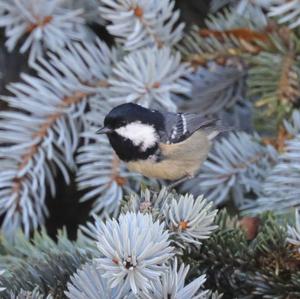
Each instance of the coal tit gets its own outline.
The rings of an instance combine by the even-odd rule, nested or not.
[[[113,108],[106,116],[104,120],[104,126],[96,132],[100,134],[107,134],[110,143],[119,158],[127,163],[128,168],[132,171],[138,172],[148,177],[170,180],[180,180],[194,176],[207,156],[211,146],[211,141],[218,133],[216,119],[209,119],[197,114],[187,113],[179,113],[163,112],[147,109],[139,105],[131,103],[126,103]]]

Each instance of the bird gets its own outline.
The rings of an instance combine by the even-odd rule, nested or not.
[[[120,160],[124,161],[130,171],[137,172],[147,177],[152,178],[174,181],[172,187],[190,178],[194,177],[207,157],[212,144],[212,140],[223,130],[218,124],[218,119],[206,117],[202,115],[193,113],[182,113],[164,112],[152,109],[149,109],[134,103],[125,103],[115,107],[104,117],[104,126],[96,131],[97,134],[106,134],[112,147]]]

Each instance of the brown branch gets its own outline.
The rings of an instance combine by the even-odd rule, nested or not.
[[[48,131],[56,122],[60,118],[65,116],[65,112],[63,111],[61,112],[56,112],[48,116],[43,124],[41,124],[37,131],[32,134],[32,138],[40,138],[39,142],[33,145],[22,155],[21,160],[18,165],[19,172],[34,158],[35,154],[37,154],[39,149],[42,144],[43,139],[47,137]],[[68,107],[72,105],[77,104],[84,100],[86,97],[92,95],[84,92],[76,91],[72,95],[64,97],[59,105],[57,105],[57,108],[63,108]],[[22,185],[23,180],[27,178],[27,174],[22,175],[24,176],[19,177],[15,177],[13,180],[12,189],[12,193],[17,193],[17,201],[16,210],[21,211],[21,208],[19,204],[19,199],[20,195],[19,195]],[[105,80],[101,80],[94,86],[107,87],[109,83]]]
[[[299,85],[299,79],[298,74],[292,69],[295,64],[296,59],[296,55],[294,51],[290,50],[283,59],[282,62],[281,75],[279,80],[277,93],[279,101],[283,102],[285,104],[290,104],[296,102],[299,98],[300,94]]]
[[[197,67],[202,65],[206,65],[207,62],[212,60],[216,61],[219,65],[225,65],[228,59],[230,59],[233,57],[239,57],[245,53],[254,54],[258,54],[262,49],[258,42],[262,42],[266,44],[270,44],[270,40],[267,32],[262,32],[254,31],[250,29],[246,28],[235,28],[237,29],[225,30],[221,31],[217,30],[207,29],[199,29],[198,32],[199,36],[203,38],[208,38],[213,37],[220,41],[220,42],[225,43],[227,39],[233,38],[239,41],[239,44],[235,45],[228,45],[228,47],[221,50],[216,51],[212,53],[195,53],[188,56],[187,59],[192,65],[192,66]]]
[[[133,7],[134,14],[139,20],[142,24],[147,32],[153,39],[159,48],[161,48],[164,44],[164,42],[156,35],[153,32],[150,28],[148,24],[144,18],[144,16],[143,18],[144,13],[142,8],[138,6],[137,5],[134,9]]]
[[[289,133],[287,131],[284,127],[284,126],[280,125],[278,130],[277,135],[276,137],[266,137],[262,139],[263,144],[268,145],[270,144],[271,145],[275,147],[279,153],[283,153],[285,150],[286,141],[292,139],[293,136]]]
[[[113,156],[112,163],[112,167],[111,180],[108,184],[108,186],[109,188],[114,180],[116,182],[118,186],[124,186],[127,182],[126,178],[120,176],[120,161],[118,157],[117,157],[115,153]]]
[[[197,53],[191,54],[186,57],[186,60],[192,64],[192,66],[197,67],[203,65],[205,66],[207,62],[213,60],[221,65],[225,65],[227,61],[235,57],[240,57],[245,54],[249,54],[254,55],[258,54],[267,47],[274,48],[274,46],[270,37],[270,34],[279,32],[278,26],[271,22],[262,30],[260,31],[255,31],[248,28],[237,28],[226,30],[215,30],[206,28],[197,30],[196,32],[200,37],[205,38],[209,38],[213,37],[222,43],[224,43],[224,49],[218,50],[213,51],[215,52]],[[233,43],[228,44],[227,48],[225,43],[231,39],[234,39]]]
[[[229,37],[233,37],[250,42],[252,43],[257,41],[258,40],[265,42],[269,41],[269,37],[266,33],[262,32],[255,31],[248,28],[237,28],[233,29],[227,30],[222,31],[209,29],[200,29],[198,34],[202,37],[210,37],[212,36],[216,38],[221,41],[225,41],[225,36]]]
[[[32,23],[27,27],[26,31],[29,33],[30,33],[36,29],[36,28],[40,27],[44,27],[48,24],[53,20],[53,17],[51,16],[45,16],[44,19],[38,19],[37,18],[36,23]]]
[[[53,126],[56,121],[61,117],[64,116],[65,112],[57,112],[47,117],[45,122],[39,127],[38,131],[32,134],[32,139],[39,137],[41,140],[37,143],[33,145],[22,155],[21,160],[18,165],[19,172],[25,167],[38,151],[43,139],[47,136],[48,129]],[[88,94],[81,92],[76,91],[73,95],[64,98],[57,108],[61,108],[69,106],[73,104],[79,103],[82,99],[88,95]],[[13,180],[12,193],[19,193],[21,189],[22,181],[26,178],[26,174],[21,177],[15,177]],[[19,195],[16,197],[19,198]]]

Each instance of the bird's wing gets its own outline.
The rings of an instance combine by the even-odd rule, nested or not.
[[[217,129],[218,125],[217,124],[218,119],[214,119],[208,118],[198,114],[188,113],[172,113],[166,112],[168,113],[163,113],[165,121],[165,129],[159,132],[160,136],[161,142],[169,144],[181,142],[190,136],[196,131],[200,129],[206,130],[208,134]]]

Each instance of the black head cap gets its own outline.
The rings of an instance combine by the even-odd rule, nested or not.
[[[104,126],[112,129],[116,129],[130,123],[138,121],[142,123],[149,124],[153,125],[156,129],[161,129],[164,122],[162,114],[158,111],[148,109],[136,104],[132,103],[125,103],[127,104],[122,104],[112,109],[106,116],[104,120]]]

